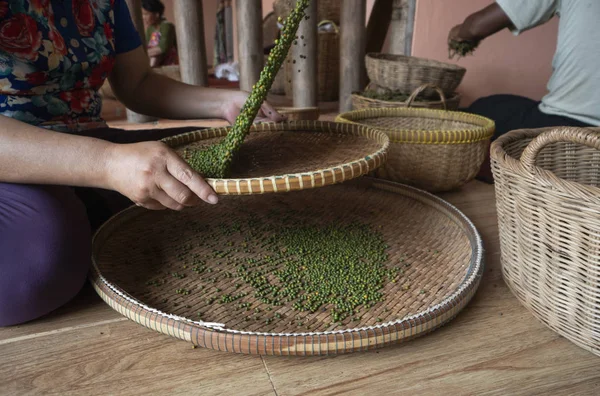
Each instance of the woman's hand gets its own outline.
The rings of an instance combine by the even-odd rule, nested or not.
[[[107,179],[109,187],[123,194],[139,206],[154,210],[172,209],[177,210],[197,205],[203,201],[214,205],[219,201],[211,187],[180,157],[172,150],[161,142],[145,142],[140,143],[112,146],[107,157]]]
[[[230,124],[234,123],[236,118],[239,114],[245,102],[249,95],[248,93],[240,91],[228,91],[231,92],[227,99],[223,103],[222,108],[223,118],[227,120]],[[258,114],[254,122],[283,122],[288,118],[278,113],[272,105],[265,101],[262,105],[261,109]]]

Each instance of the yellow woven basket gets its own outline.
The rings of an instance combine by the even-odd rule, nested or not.
[[[472,180],[478,172],[485,157],[495,126],[492,120],[479,116],[461,112],[427,109],[402,108],[379,108],[358,110],[339,115],[335,121],[364,125],[385,132],[390,138],[390,145],[387,162],[375,174],[380,178],[412,185],[431,192],[439,192],[453,190]]]
[[[491,156],[494,173],[501,246],[501,259],[504,279],[519,301],[547,326],[579,346],[600,356],[600,129],[558,128],[513,131],[499,138],[492,145]]]

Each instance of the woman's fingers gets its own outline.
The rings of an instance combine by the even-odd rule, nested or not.
[[[161,199],[154,193],[152,197],[171,209],[178,210],[177,207],[189,207],[194,206],[200,203],[200,199],[185,185],[173,177],[170,173],[166,171],[159,176],[158,175],[157,185],[163,199]],[[163,193],[169,200],[164,199]]]
[[[286,120],[288,118],[277,112],[277,111],[271,104],[265,101],[263,103],[261,107],[261,111],[263,114],[269,121],[274,122],[282,122]]]
[[[157,188],[152,194],[153,202],[150,203],[151,205],[160,208],[165,208],[177,211],[181,210],[186,206],[181,204],[171,197],[168,193]],[[143,205],[146,207],[148,205]]]
[[[180,196],[172,197],[180,202],[179,197],[189,203],[194,204],[187,191],[191,190],[191,192],[204,201],[211,204],[215,204],[218,203],[218,198],[214,191],[202,177],[197,173],[182,159],[174,153],[167,158],[167,170],[172,177],[185,186],[187,186],[187,190],[183,191],[180,189],[174,194],[178,194]]]

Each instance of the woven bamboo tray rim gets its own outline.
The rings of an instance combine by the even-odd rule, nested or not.
[[[227,327],[222,324],[199,321],[161,311],[145,304],[105,278],[99,266],[98,258],[104,246],[123,224],[134,221],[149,212],[142,208],[132,207],[122,212],[103,225],[93,238],[93,262],[90,280],[101,298],[117,311],[137,323],[154,330],[207,348],[240,353],[288,355],[324,355],[368,350],[413,338],[428,333],[449,321],[468,303],[477,290],[483,271],[483,247],[481,239],[472,222],[452,205],[428,193],[403,185],[367,178],[352,182],[381,192],[393,194],[429,208],[455,225],[466,240],[470,251],[468,262],[461,265],[460,280],[449,293],[428,308],[399,319],[375,325],[329,331],[284,332],[242,331]],[[331,186],[326,189],[353,189],[347,185]],[[317,199],[319,193],[312,192]]]
[[[332,135],[328,142],[334,145],[333,139],[347,136],[348,142],[352,138],[360,138],[370,143],[374,151],[369,151],[362,146],[353,153],[354,159],[331,166],[317,166],[313,169],[283,174],[270,173],[249,177],[221,179],[206,178],[207,183],[212,187],[217,194],[228,195],[245,195],[288,192],[320,187],[344,182],[367,174],[379,167],[386,161],[389,144],[389,138],[385,133],[369,127],[331,122],[307,120],[301,120],[281,123],[270,123],[256,124],[251,127],[248,140],[259,134],[290,132],[324,134]],[[172,148],[182,150],[185,146],[211,139],[224,138],[232,127],[222,127],[195,131],[164,139],[162,141]],[[305,146],[315,150],[320,147],[312,147],[311,142],[306,142]],[[303,153],[302,147],[294,147]],[[344,145],[343,139],[338,145]],[[248,146],[247,141],[242,149]]]
[[[419,108],[371,108],[353,111],[341,114],[336,117],[336,122],[343,122],[371,127],[385,132],[390,138],[390,143],[419,144],[465,144],[474,143],[490,139],[494,135],[495,123],[491,120],[477,115],[461,112]],[[414,118],[418,123],[418,119],[434,119],[454,121],[472,125],[468,128],[459,128],[451,130],[434,130],[421,127],[409,128],[388,128],[365,124],[366,119],[382,118],[399,119]]]

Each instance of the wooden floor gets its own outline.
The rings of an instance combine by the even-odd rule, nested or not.
[[[112,310],[87,285],[74,301],[45,318],[25,325],[0,329],[0,395],[40,394],[81,395],[175,395],[335,395],[339,394],[362,395],[408,394],[431,395],[481,395],[600,395],[600,358],[579,348],[547,329],[520,306],[502,281],[499,259],[499,246],[493,186],[474,182],[457,192],[441,195],[471,218],[483,237],[486,250],[486,270],[478,293],[464,311],[445,327],[417,340],[372,352],[324,358],[303,358],[244,356],[191,348],[190,344],[153,332],[126,319]]]

